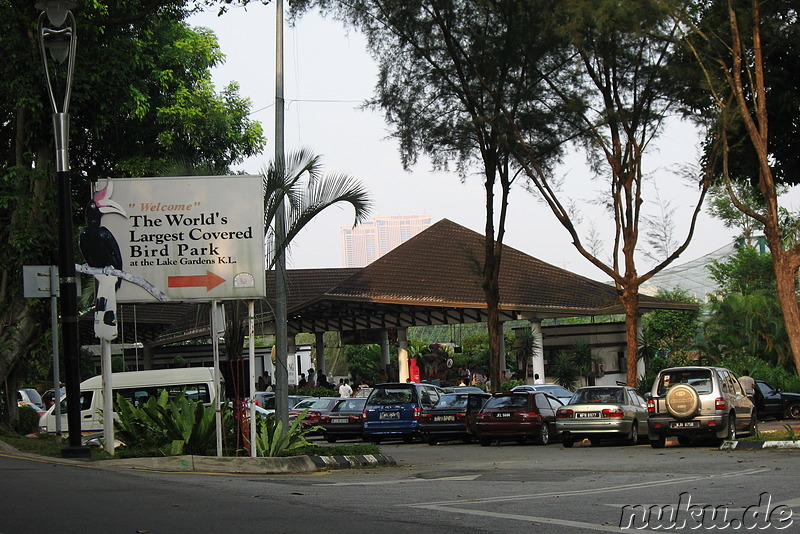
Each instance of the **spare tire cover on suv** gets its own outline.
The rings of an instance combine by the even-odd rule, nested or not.
[[[685,384],[676,384],[670,388],[667,393],[665,401],[667,409],[674,417],[683,419],[692,417],[696,412],[699,407],[700,401],[698,393],[691,385]]]

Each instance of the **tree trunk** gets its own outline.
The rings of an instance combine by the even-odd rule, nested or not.
[[[620,299],[625,315],[625,325],[627,353],[626,358],[626,381],[629,386],[633,387],[637,387],[638,383],[638,326],[639,314],[638,309],[639,299],[638,286],[629,285],[622,292]]]
[[[800,309],[798,305],[796,286],[796,276],[800,262],[798,255],[794,250],[785,251],[781,248],[780,240],[774,245],[768,235],[772,252],[774,269],[776,280],[778,297],[780,302],[785,324],[787,335],[789,339],[796,371],[800,374]]]

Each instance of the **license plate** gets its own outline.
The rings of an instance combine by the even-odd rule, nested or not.
[[[507,412],[501,412],[495,414],[495,417],[500,418],[509,418],[513,415],[511,413]]]
[[[330,422],[336,424],[347,423],[350,421],[346,418],[334,418],[330,420]]]
[[[599,412],[587,412],[583,413],[578,411],[575,415],[576,418],[597,418],[600,416]]]
[[[453,415],[442,415],[440,416],[435,416],[434,415],[433,420],[438,422],[441,421],[455,421],[455,416]]]
[[[394,411],[392,412],[380,412],[379,419],[399,419],[400,417],[400,412],[398,411]]]
[[[690,421],[688,422],[670,422],[670,428],[695,428],[699,427],[699,422],[697,421]]]

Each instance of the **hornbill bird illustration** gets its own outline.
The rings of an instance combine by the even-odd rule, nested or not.
[[[118,270],[122,270],[122,255],[116,239],[109,229],[101,225],[101,221],[104,214],[117,214],[128,217],[121,205],[110,199],[113,189],[113,182],[109,181],[106,187],[94,193],[93,197],[87,206],[85,212],[86,226],[80,231],[79,246],[89,266],[97,268],[113,267]],[[117,336],[116,305],[116,292],[122,281],[113,275],[96,274],[95,277],[98,281],[97,294],[95,305],[95,333],[99,339],[114,340]]]

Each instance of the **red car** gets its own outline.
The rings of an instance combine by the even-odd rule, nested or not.
[[[478,415],[476,425],[478,439],[482,446],[488,446],[495,440],[514,440],[521,444],[530,439],[536,444],[545,445],[557,436],[555,425],[556,419],[556,410],[563,405],[558,399],[546,393],[526,391],[507,391],[493,394],[488,400]]]
[[[289,410],[289,416],[290,422],[302,415],[304,411],[308,410],[301,423],[304,426],[316,426],[320,421],[321,415],[329,413],[341,398],[339,397],[314,397],[308,398],[301,401]]]

